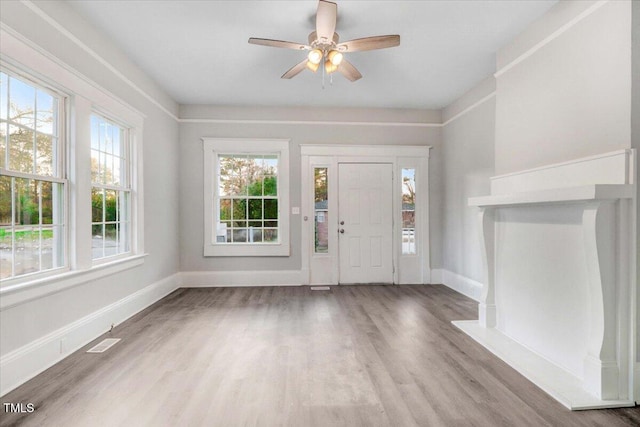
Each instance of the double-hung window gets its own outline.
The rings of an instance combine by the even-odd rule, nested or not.
[[[131,247],[130,218],[131,195],[128,132],[126,128],[93,113],[91,117],[91,177],[92,183],[91,194],[92,216],[92,256],[94,260],[122,254],[129,252]]]
[[[67,225],[66,196],[68,188],[65,169],[64,97],[43,85],[7,72],[1,71],[0,76],[0,279],[6,280],[62,268],[67,265],[66,246]]]
[[[276,140],[237,140],[204,138],[205,160],[205,237],[204,252],[205,256],[285,256],[289,254],[288,191],[288,141]]]
[[[3,61],[0,65],[0,297],[0,308],[54,292],[140,265],[144,262],[144,233],[142,149],[144,116],[132,106],[90,82],[92,81],[17,39],[0,46]]]

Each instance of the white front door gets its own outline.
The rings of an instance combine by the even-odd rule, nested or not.
[[[339,203],[339,281],[344,284],[363,283],[393,283],[393,243],[392,234],[393,230],[392,189],[392,165],[384,163],[378,164],[362,164],[340,163],[339,168],[339,187],[338,191]]]

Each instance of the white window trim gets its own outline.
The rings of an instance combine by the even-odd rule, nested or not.
[[[3,41],[0,49],[3,65],[20,73],[32,76],[49,87],[69,95],[67,109],[67,136],[68,192],[68,267],[2,281],[0,288],[0,310],[74,286],[84,284],[142,264],[146,255],[144,251],[144,218],[142,144],[144,114],[129,105],[73,68],[1,28],[0,37]],[[89,117],[92,112],[97,112],[114,118],[130,128],[131,162],[137,166],[131,177],[132,195],[131,226],[132,240],[130,253],[105,259],[104,263],[94,264],[91,259],[91,226],[91,212],[90,189],[91,185],[90,166],[90,128]],[[86,208],[75,209],[78,205]]]
[[[131,142],[131,135],[135,130],[113,118],[106,115],[99,111],[94,110],[91,116],[98,116],[99,118],[119,127],[124,130],[124,149],[126,156],[126,166],[124,184],[117,185],[97,183],[91,182],[91,188],[111,189],[120,192],[125,192],[129,193],[129,212],[126,213],[129,219],[129,230],[128,242],[129,250],[125,252],[121,252],[111,255],[96,258],[92,258],[92,263],[95,265],[107,263],[114,260],[131,256],[132,252],[134,236],[133,235],[133,197],[132,177],[135,172],[136,166],[132,161],[134,148]]]
[[[68,135],[68,103],[69,95],[58,87],[39,78],[34,74],[7,63],[2,63],[2,71],[10,77],[17,78],[31,85],[38,90],[43,91],[57,98],[58,107],[56,124],[58,128],[55,167],[58,173],[50,176],[42,175],[33,172],[27,173],[9,170],[7,164],[4,168],[0,168],[0,175],[15,178],[23,178],[61,184],[63,185],[62,197],[64,205],[62,209],[63,245],[62,249],[63,265],[53,268],[11,277],[1,281],[4,287],[8,284],[25,282],[63,273],[69,270],[69,207],[68,203],[70,190],[70,183],[67,172]],[[10,150],[7,144],[6,151]]]
[[[206,137],[202,138],[204,154],[204,246],[203,250],[204,256],[290,256],[289,189],[289,140],[277,139],[212,138]],[[235,244],[223,243],[216,243],[214,237],[214,226],[216,215],[216,191],[218,187],[217,158],[218,154],[278,154],[278,182],[277,186],[278,206],[279,244],[249,243]]]

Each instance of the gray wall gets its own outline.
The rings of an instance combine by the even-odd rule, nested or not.
[[[442,175],[441,166],[442,160],[441,129],[437,127],[399,126],[395,125],[381,126],[376,125],[284,123],[288,121],[369,122],[439,123],[441,118],[438,111],[416,110],[281,108],[253,108],[193,106],[182,106],[180,116],[184,119],[247,120],[266,121],[259,123],[182,123],[180,129],[180,270],[187,271],[299,270],[301,266],[301,219],[299,215],[291,215],[291,257],[226,257],[220,258],[203,256],[203,178],[202,137],[273,138],[290,139],[290,203],[292,207],[300,206],[301,200],[300,173],[300,144],[314,144],[431,145],[430,174],[431,208],[431,255],[432,269],[441,266],[442,235],[441,230]]]
[[[632,84],[631,127],[631,136],[632,146],[640,154],[640,1],[634,1],[632,7]],[[637,246],[636,257],[636,283],[640,284],[640,216],[636,228],[636,242]],[[640,213],[640,185],[637,185],[636,211]],[[637,341],[637,354],[638,360],[640,363],[640,338]],[[637,330],[640,336],[640,314],[637,317]],[[637,307],[640,307],[640,292],[637,293]]]
[[[445,125],[443,132],[444,171],[443,260],[443,268],[448,271],[476,281],[482,281],[483,275],[477,215],[477,208],[468,207],[467,202],[469,197],[486,195],[490,193],[490,185],[489,178],[494,175],[494,161],[495,97],[491,97]],[[444,122],[495,92],[495,80],[491,76],[444,110],[443,117]]]
[[[88,53],[23,4],[3,1],[0,7],[0,20],[45,50],[145,114],[143,142],[144,160],[144,176],[145,246],[149,255],[142,266],[97,281],[85,283],[55,294],[3,310],[0,314],[1,355],[11,351],[119,300],[145,287],[178,271],[178,199],[178,154],[177,149],[178,123],[164,111],[107,69]],[[82,19],[65,2],[51,1],[38,1],[34,3],[120,71],[165,109],[177,113],[177,105],[107,40]]]
[[[551,35],[559,27],[593,4],[591,0],[570,2],[560,2],[521,35],[497,54],[498,63],[496,116],[497,120],[495,165],[497,174],[501,174],[630,147],[631,68],[630,61],[631,39],[630,35],[631,3],[626,1],[614,1],[607,3],[500,76],[500,69],[531,47]]]

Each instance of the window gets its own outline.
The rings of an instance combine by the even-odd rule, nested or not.
[[[402,208],[401,212],[402,218],[402,254],[416,254],[416,239],[415,216],[416,197],[415,192],[416,188],[415,183],[415,168],[402,168]]]
[[[130,208],[131,190],[129,182],[129,160],[128,133],[126,129],[98,115],[91,115],[91,179],[92,183],[91,194],[92,218],[92,259],[98,259],[130,252]]]
[[[328,167],[316,167],[314,170],[314,209],[315,213],[314,236],[314,249],[315,253],[328,253],[328,193]]]
[[[274,154],[253,154],[245,155],[232,154],[218,156],[218,209],[217,236],[216,243],[240,243],[244,244],[257,243],[273,244],[279,242],[278,229],[278,203],[277,190],[278,168],[278,156]]]
[[[223,140],[206,138],[205,143],[205,232],[208,237],[205,241],[205,255],[216,256],[289,255],[288,229],[288,141],[263,140],[258,142],[251,140]]]
[[[13,43],[1,44],[2,60],[0,66],[0,309],[103,277],[144,263],[144,215],[142,155],[142,132],[145,118],[138,111],[55,60],[15,38]]]
[[[55,269],[66,266],[66,225],[65,196],[67,188],[64,160],[62,122],[64,99],[51,90],[16,75],[0,72],[0,279],[8,279]]]

